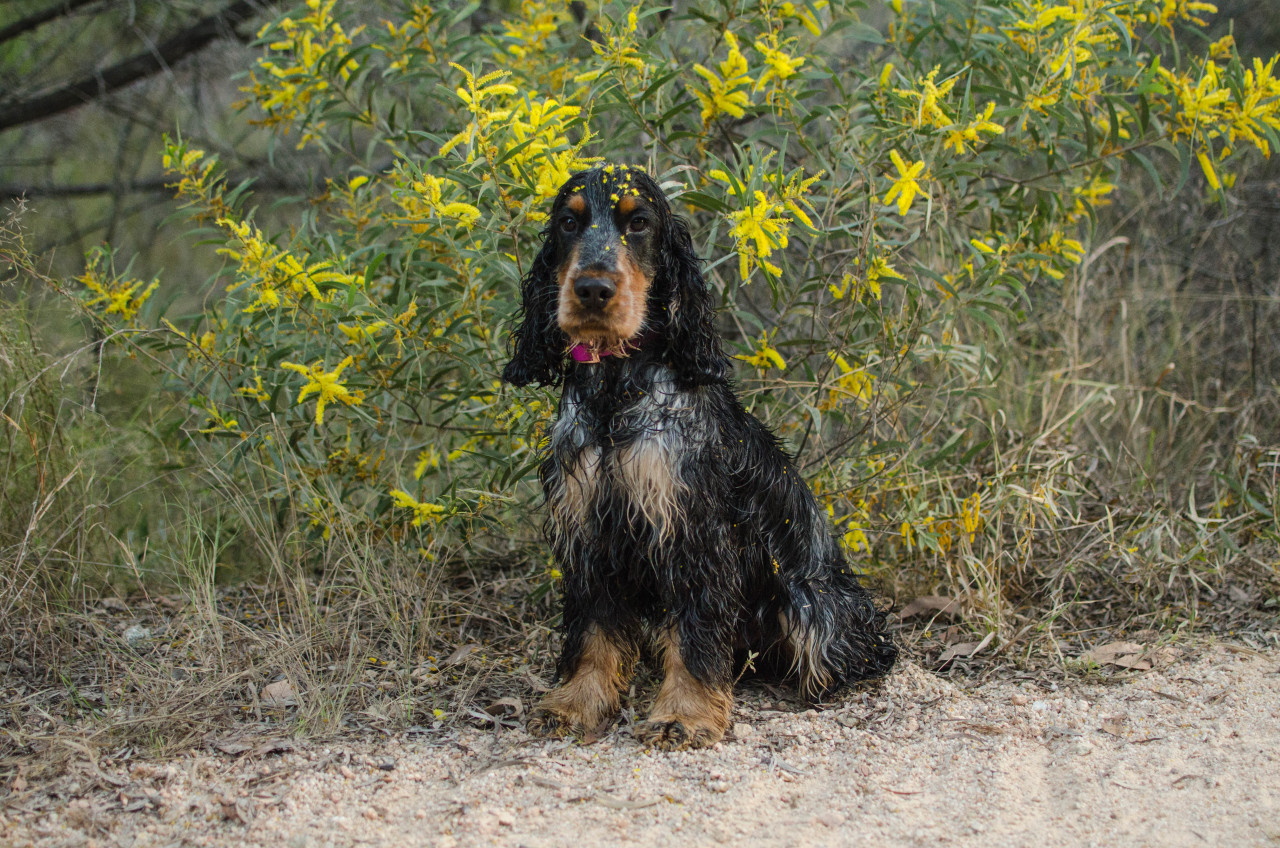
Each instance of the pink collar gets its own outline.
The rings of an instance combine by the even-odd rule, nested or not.
[[[601,348],[591,344],[580,342],[571,346],[568,351],[571,358],[576,362],[584,364],[592,364],[599,363],[603,357],[614,356],[626,357],[632,351],[639,350],[646,336],[642,335],[636,338],[622,342],[620,349]]]

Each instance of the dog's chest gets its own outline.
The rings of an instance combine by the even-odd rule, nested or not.
[[[676,390],[668,380],[654,380],[644,392],[621,404],[604,403],[573,390],[566,391],[551,436],[552,461],[557,465],[548,492],[553,517],[560,529],[577,534],[591,525],[591,518],[621,511],[633,522],[640,520],[657,531],[660,537],[667,536],[681,515],[688,487],[681,468],[698,441],[695,406],[687,395]]]

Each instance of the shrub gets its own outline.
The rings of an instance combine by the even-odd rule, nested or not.
[[[695,10],[609,3],[580,19],[582,5],[526,0],[491,26],[478,25],[472,10],[407,2],[379,8],[312,1],[261,29],[263,56],[245,77],[245,115],[281,143],[320,150],[328,163],[316,192],[288,208],[286,226],[269,228],[252,204],[251,184],[229,186],[215,155],[170,138],[164,162],[201,238],[227,260],[195,318],[163,317],[153,284],[113,274],[108,256],[92,257],[83,277],[85,307],[166,359],[174,388],[191,399],[194,433],[216,446],[220,467],[263,481],[264,509],[302,511],[318,537],[393,543],[434,559],[531,537],[519,517],[536,494],[531,473],[555,398],[544,392],[514,392],[498,383],[520,279],[535,254],[550,198],[572,172],[596,162],[647,168],[690,221],[750,405],[793,447],[848,546],[872,565],[911,563],[899,580],[961,593],[993,628],[1009,624],[1007,603],[1038,580],[1037,557],[1059,562],[1057,592],[1074,563],[1067,528],[1089,523],[1074,423],[1107,396],[1058,368],[1078,361],[1079,301],[1092,262],[1117,243],[1096,240],[1100,212],[1140,192],[1194,190],[1223,199],[1252,155],[1269,155],[1280,121],[1275,61],[1242,60],[1228,37],[1211,43],[1199,33],[1213,6],[1193,0],[894,0],[885,7],[857,2],[722,2]],[[1135,552],[1113,540],[1092,562],[1124,565]]]

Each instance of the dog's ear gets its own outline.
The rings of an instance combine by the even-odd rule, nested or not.
[[[728,371],[728,364],[719,335],[714,328],[715,305],[709,288],[700,270],[700,261],[693,250],[691,237],[685,221],[677,216],[671,215],[664,230],[663,258],[665,275],[669,286],[667,352],[666,359],[680,381],[690,385],[701,385],[722,380]]]
[[[544,233],[544,244],[522,282],[522,301],[518,317],[519,323],[512,332],[509,347],[512,358],[502,372],[502,380],[517,386],[533,384],[544,386],[560,384],[564,374],[566,338],[556,319],[558,292],[555,270],[556,247],[550,233]]]

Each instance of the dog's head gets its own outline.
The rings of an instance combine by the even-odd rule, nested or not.
[[[544,244],[522,283],[521,322],[512,335],[512,358],[502,377],[515,385],[557,385],[572,360],[596,362],[603,355],[629,355],[637,351],[656,356],[671,368],[681,382],[696,385],[723,379],[728,365],[713,325],[713,305],[684,221],[673,214],[658,184],[640,169],[610,165],[573,175],[558,192],[544,234]]]

